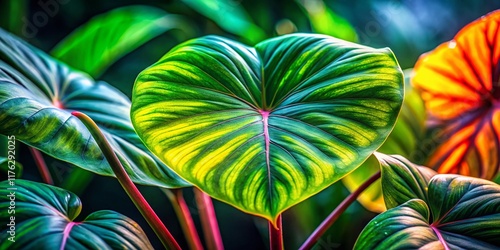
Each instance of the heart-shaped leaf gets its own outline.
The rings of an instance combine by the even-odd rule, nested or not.
[[[400,205],[388,210],[374,218],[365,228],[360,235],[354,248],[359,249],[494,249],[500,248],[500,239],[498,235],[500,231],[500,185],[483,179],[445,174],[436,175],[430,179],[427,185],[423,184],[432,172],[423,173],[421,168],[410,164],[393,162],[385,165],[384,170],[390,169],[393,173],[389,174],[382,172],[383,184],[388,183],[396,172],[400,172],[401,180],[390,186],[384,186],[384,198],[394,204],[398,202],[405,202]],[[416,198],[422,195],[425,200]]]
[[[385,203],[387,208],[392,208],[402,204],[411,199],[417,198],[422,200],[427,201],[427,185],[432,177],[438,173],[429,168],[415,165],[403,157],[395,155],[391,156],[379,153],[374,153],[380,163],[381,170],[382,188]]]
[[[95,77],[97,77],[113,63],[126,54],[145,43],[167,31],[177,28],[192,33],[188,24],[181,16],[170,14],[160,9],[148,6],[129,6],[115,9],[108,12],[94,17],[88,22],[74,31],[63,40],[56,45],[51,54],[76,69],[81,70]]]
[[[282,211],[316,193],[338,180],[357,167],[383,142],[393,126],[400,109],[404,90],[401,71],[390,49],[374,49],[321,35],[293,34],[264,41],[252,48],[220,37],[210,36],[192,40],[177,46],[156,63],[138,76],[133,90],[132,121],[140,137],[155,154],[181,176],[210,195],[248,212],[274,220]]]
[[[119,157],[123,162],[132,180],[138,183],[168,187],[180,187],[186,185],[178,176],[152,156],[135,133],[129,118],[130,102],[128,98],[111,86],[103,82],[95,82],[85,74],[70,70],[67,66],[52,59],[42,52],[22,42],[0,29],[0,133],[6,135],[15,135],[16,139],[36,148],[56,158],[66,161],[93,172],[104,175],[114,175],[98,146],[84,125],[77,119],[71,115],[70,111],[79,111],[87,114],[98,124]]]
[[[82,206],[78,197],[70,192],[53,186],[25,180],[15,180],[14,182],[4,181],[0,183],[0,218],[2,222],[0,226],[0,240],[1,244],[0,249],[39,249],[42,245],[44,249],[153,249],[146,235],[137,223],[125,216],[113,211],[105,210],[92,213],[82,222],[73,221],[80,213]]]
[[[393,130],[387,139],[377,151],[386,154],[393,154],[400,155],[414,161],[421,162],[424,157],[417,150],[417,146],[421,144],[424,137],[425,129],[425,108],[422,100],[418,93],[411,87],[410,81],[413,70],[405,70],[405,97],[400,114]],[[352,192],[356,189],[377,172],[380,171],[380,163],[374,158],[368,160],[351,173],[342,179],[343,184]],[[377,180],[358,197],[358,201],[367,209],[374,212],[380,213],[386,210],[382,193],[382,188],[381,181]]]
[[[453,40],[439,46],[433,51],[423,56],[416,64],[413,84],[421,92],[428,112],[430,116],[429,125],[437,130],[433,139],[440,144],[434,149],[428,162],[428,166],[436,169],[440,173],[452,173],[473,176],[491,180],[499,173],[500,169],[500,35],[500,11],[495,11],[469,24],[458,33]]]

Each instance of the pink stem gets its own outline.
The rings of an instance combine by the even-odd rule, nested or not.
[[[86,127],[87,127],[99,146],[121,185],[145,219],[159,238],[164,246],[169,249],[181,250],[181,248],[157,215],[129,177],[120,161],[107,140],[93,120],[83,113],[74,111],[72,114],[81,120]]]
[[[197,250],[203,250],[203,246],[200,239],[190,212],[188,206],[185,201],[182,189],[171,189],[173,190],[165,189],[161,189],[167,196],[170,200],[176,214],[178,218],[182,229],[186,237],[186,239],[190,249]]]
[[[270,246],[270,250],[281,250],[284,248],[283,246],[283,242],[282,221],[282,215],[280,214],[277,219],[277,223],[276,227],[270,222],[268,222],[269,232]]]
[[[35,161],[35,163],[41,175],[43,181],[47,184],[54,185],[54,183],[49,170],[43,158],[43,156],[41,152],[36,149],[32,147],[28,147]]]
[[[372,176],[357,189],[342,201],[335,209],[318,227],[309,237],[303,244],[300,248],[300,250],[308,250],[312,248],[323,234],[329,229],[340,216],[357,198],[360,194],[374,182],[379,179],[381,175],[380,171]]]
[[[216,216],[212,201],[210,197],[206,193],[195,187],[193,189],[196,199],[196,201],[200,215],[200,218],[203,229],[205,240],[207,244],[207,248],[210,250],[223,250],[224,248]]]

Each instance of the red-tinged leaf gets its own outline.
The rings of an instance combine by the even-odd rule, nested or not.
[[[500,67],[499,63],[500,55],[500,11],[495,11],[471,23],[461,30],[452,41],[442,44],[430,53],[424,56],[417,62],[413,84],[421,93],[430,116],[429,125],[439,127],[436,140],[442,142],[432,154],[427,165],[437,169],[439,173],[454,173],[492,179],[497,175],[500,167]]]

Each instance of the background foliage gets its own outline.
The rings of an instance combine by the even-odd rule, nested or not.
[[[153,6],[186,20],[167,33],[162,34],[121,59],[102,73],[100,79],[110,83],[130,97],[133,83],[138,73],[156,61],[172,47],[188,39],[208,34],[217,34],[253,45],[266,38],[297,31],[323,33],[375,47],[390,47],[395,53],[403,69],[412,67],[421,54],[452,38],[459,29],[476,18],[500,7],[500,2],[478,1],[461,2],[449,0],[434,1],[430,0],[419,1],[415,0],[388,1],[374,0],[327,0],[267,1],[263,0],[249,1],[220,0],[214,1],[187,0],[183,1],[152,0],[142,1],[55,0],[51,1],[3,0],[0,4],[0,27],[17,35],[44,51],[49,52],[66,36],[93,17],[119,7],[137,4]],[[79,179],[70,186],[62,182],[76,169],[68,164],[45,157],[57,186],[64,185],[80,197],[84,206],[76,220],[82,220],[94,211],[110,209],[126,215],[140,224],[155,247],[161,246],[151,231],[115,179],[95,175],[87,179]],[[308,200],[296,206],[284,214],[285,248],[296,249],[312,231],[348,193],[347,189],[339,182]],[[224,242],[227,249],[265,249],[267,242],[267,222],[245,214],[225,204],[214,201]],[[367,211],[358,204],[353,204],[325,235],[316,249],[340,249],[351,248],[363,227],[375,214]],[[156,188],[142,186],[141,190],[182,246],[186,246],[175,215],[166,196]],[[35,166],[26,147],[18,143],[16,159],[24,166],[23,178],[41,182],[36,169],[27,166]],[[194,206],[194,199],[190,190],[186,190],[188,205],[193,207],[192,212],[199,227]],[[0,137],[0,157],[4,154],[7,143]],[[44,3],[54,3],[54,8],[47,9]],[[418,163],[425,159],[412,159]],[[433,149],[424,147],[424,151]]]

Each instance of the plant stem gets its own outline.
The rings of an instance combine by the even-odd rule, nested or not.
[[[191,214],[183,196],[183,192],[182,189],[171,189],[173,190],[165,189],[161,189],[167,196],[171,202],[171,203],[178,218],[183,231],[186,237],[186,239],[190,249],[197,250],[202,250],[203,246],[200,239],[193,220]]]
[[[203,229],[205,241],[209,250],[220,250],[224,249],[224,248],[216,216],[215,212],[211,198],[207,194],[195,187],[193,189],[196,199],[196,203],[200,214],[200,218]]]
[[[80,119],[89,130],[109,163],[119,182],[138,209],[166,248],[180,250],[181,248],[157,215],[145,199],[127,174],[120,161],[111,147],[109,143],[98,127],[92,119],[86,115],[80,112],[72,112],[73,115]]]
[[[280,250],[284,249],[283,244],[282,220],[282,215],[280,214],[277,219],[277,228],[270,222],[268,222],[269,232],[270,246],[270,250]]]
[[[54,183],[49,170],[43,158],[43,157],[42,153],[38,150],[32,147],[28,147],[35,161],[35,163],[41,175],[42,179],[45,183],[50,185],[54,185]]]
[[[374,182],[379,179],[381,175],[380,171],[372,176],[360,186],[352,193],[344,199],[320,225],[316,229],[303,244],[299,249],[302,250],[308,250],[312,248],[323,234],[327,231],[328,228],[334,224],[334,223],[340,216],[357,198],[360,194]]]

